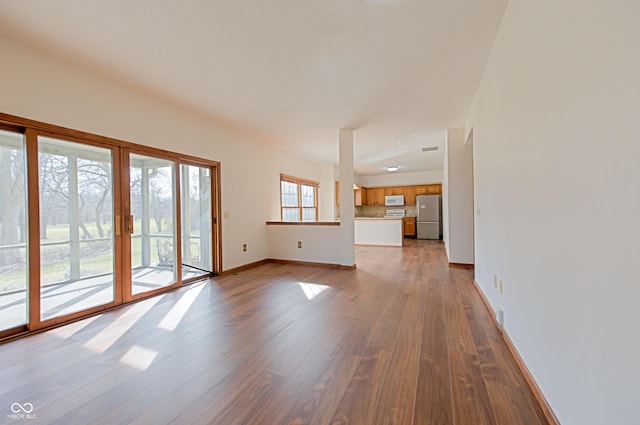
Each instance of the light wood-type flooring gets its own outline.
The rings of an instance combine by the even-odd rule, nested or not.
[[[471,424],[546,424],[541,412],[472,283],[473,271],[448,267],[442,243],[436,241],[410,240],[404,248],[357,247],[357,270],[344,270],[272,263],[200,283],[71,324],[0,345],[0,423],[59,424],[248,424],[267,425],[290,424]]]

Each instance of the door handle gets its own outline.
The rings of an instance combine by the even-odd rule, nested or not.
[[[133,215],[128,215],[126,216],[125,217],[125,230],[129,233],[134,233],[134,219]]]

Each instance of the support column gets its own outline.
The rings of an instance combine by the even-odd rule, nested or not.
[[[354,183],[353,158],[353,129],[348,128],[339,130],[339,144],[340,196],[340,245],[342,253],[341,258],[341,265],[349,267],[355,266],[355,242],[354,223],[355,211],[353,187]]]

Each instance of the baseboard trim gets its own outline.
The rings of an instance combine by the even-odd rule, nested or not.
[[[251,263],[250,263],[237,267],[220,272],[220,276],[230,275],[231,274],[240,272],[249,269],[268,263],[268,259],[264,259]]]
[[[355,244],[355,246],[372,247],[392,248],[402,248],[402,246],[400,245],[393,245],[375,244],[365,244],[357,243],[359,244]]]
[[[560,425],[559,421],[555,415],[543,394],[523,360],[509,336],[502,326],[498,325],[501,334],[508,348],[515,360],[529,387],[543,412],[544,415],[550,425]]]
[[[457,268],[461,268],[465,269],[474,270],[474,264],[464,263],[460,263],[450,262],[448,263],[449,267]]]
[[[499,326],[498,321],[497,323],[495,312],[488,299],[480,287],[478,282],[474,278],[473,283],[475,288],[482,300],[484,305],[495,324]]]
[[[339,269],[346,269],[351,270],[356,268],[355,264],[351,266],[347,266],[339,264],[329,263],[314,262],[293,260],[277,259],[267,259],[266,261],[270,263],[286,264],[308,266],[319,267]]]
[[[223,271],[218,274],[221,276],[225,276],[270,263],[285,264],[319,267],[348,270],[353,270],[357,268],[356,264],[350,265],[344,265],[331,263],[327,263],[303,261],[279,259],[269,259],[271,258],[261,260]]]
[[[543,394],[525,363],[505,329],[497,322],[496,315],[488,299],[480,287],[479,283],[474,279],[473,283],[491,317],[498,329],[507,347],[510,352],[541,409],[545,417],[550,425],[561,425]]]

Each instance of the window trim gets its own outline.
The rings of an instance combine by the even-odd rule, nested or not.
[[[283,212],[285,208],[289,209],[298,208],[298,220],[294,222],[318,222],[319,219],[318,214],[318,196],[319,182],[282,173],[280,175],[280,220],[284,222],[284,216]],[[283,198],[282,187],[282,182],[286,182],[296,184],[298,187],[297,195],[298,194],[297,206],[283,206],[282,202]],[[302,193],[301,186],[313,187],[314,191],[314,207],[306,207],[302,206]],[[303,220],[303,211],[306,209],[315,209],[315,220]]]

